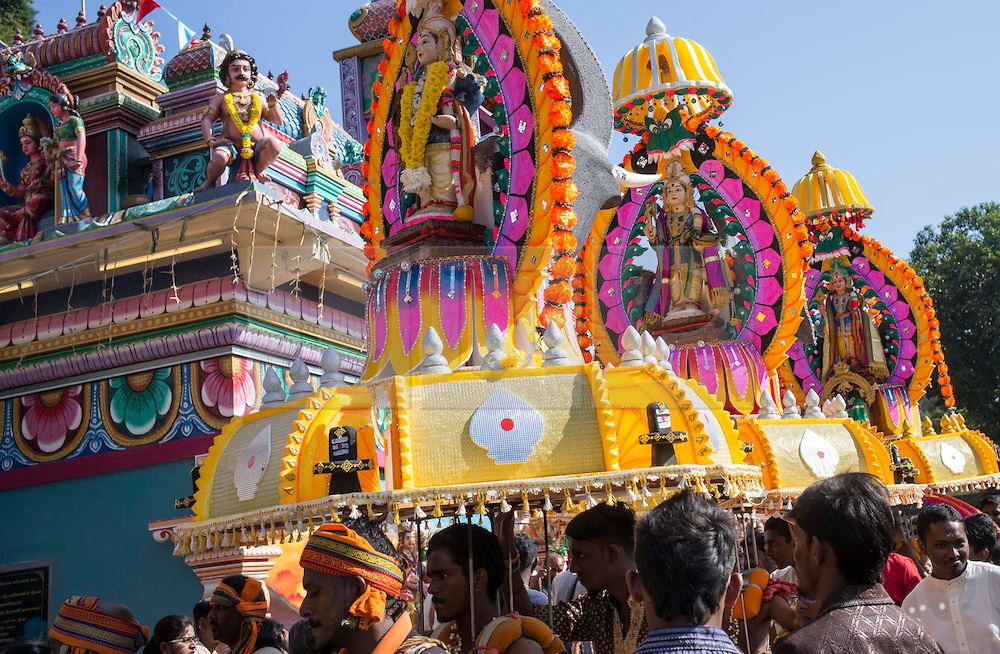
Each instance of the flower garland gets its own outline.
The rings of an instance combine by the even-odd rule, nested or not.
[[[404,85],[401,100],[401,122],[399,130],[400,142],[399,154],[407,171],[423,171],[423,175],[415,173],[417,177],[426,177],[427,173],[424,164],[424,155],[432,124],[431,119],[436,115],[438,104],[449,81],[450,67],[448,62],[438,61],[430,64],[426,67],[424,86],[416,116],[413,115],[413,100],[416,92],[417,80]]]
[[[251,137],[253,130],[257,127],[261,114],[261,102],[257,93],[251,92],[251,103],[249,119],[245,124],[240,117],[234,102],[232,92],[225,92],[224,97],[224,103],[230,118],[242,136],[240,155],[243,159],[252,159],[254,152]]]

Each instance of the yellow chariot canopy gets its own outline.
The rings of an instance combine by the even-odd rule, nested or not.
[[[616,128],[624,132],[640,134],[646,131],[646,118],[658,104],[668,111],[681,103],[685,105],[689,114],[697,119],[708,120],[719,116],[731,105],[733,97],[731,91],[722,78],[710,53],[701,45],[695,41],[667,34],[665,25],[659,18],[653,17],[646,27],[646,38],[619,61],[614,74],[612,89]]]
[[[964,419],[960,414],[946,415],[941,418],[941,432],[936,434],[929,418],[925,418],[922,436],[912,437],[908,422],[904,427],[904,436],[892,442],[898,450],[900,456],[908,458],[917,471],[916,479],[917,483],[934,485],[934,490],[953,491],[975,483],[979,477],[995,475],[999,472],[997,455],[990,439],[980,432],[965,428]]]
[[[794,184],[792,193],[798,202],[799,207],[809,221],[816,222],[825,219],[841,220],[859,225],[872,216],[873,208],[853,174],[846,170],[834,168],[827,163],[824,155],[817,149],[812,158],[812,169]]]

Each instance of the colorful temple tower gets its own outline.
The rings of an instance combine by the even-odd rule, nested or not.
[[[116,2],[92,19],[81,15],[72,29],[63,24],[52,34],[19,35],[4,53],[0,81],[0,150],[4,152],[0,204],[3,235],[0,259],[0,386],[3,430],[0,436],[0,494],[7,508],[0,562],[24,569],[44,568],[43,596],[51,609],[63,597],[81,593],[120,598],[146,621],[190,605],[201,593],[196,581],[160,558],[146,528],[150,516],[189,513],[193,472],[223,426],[272,399],[312,389],[320,377],[355,380],[363,366],[363,312],[362,191],[341,172],[360,159],[360,145],[331,119],[323,88],[313,87],[300,99],[254,69],[244,97],[267,106],[251,137],[275,143],[277,154],[266,171],[244,180],[236,164],[212,187],[201,190],[212,155],[204,138],[205,107],[227,90],[222,61],[253,62],[226,38],[214,43],[208,30],[167,62],[153,22],[136,20],[136,3]],[[209,124],[212,139],[224,138],[228,115],[224,107]],[[143,570],[144,584],[121,583]]]

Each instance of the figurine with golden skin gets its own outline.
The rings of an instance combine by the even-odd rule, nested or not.
[[[864,307],[861,299],[853,285],[848,268],[839,261],[835,261],[830,268],[830,277],[825,286],[818,291],[816,297],[823,319],[823,350],[822,377],[824,381],[829,377],[837,363],[847,364],[852,370],[879,381],[884,381],[889,375],[881,337],[872,317]]]
[[[0,207],[0,244],[41,238],[42,232],[37,232],[37,222],[44,214],[52,209],[54,204],[54,180],[50,162],[43,151],[42,142],[50,136],[45,120],[29,114],[23,120],[19,132],[19,140],[22,151],[28,158],[28,162],[20,171],[18,181],[14,183],[8,182],[3,176],[3,171],[0,167],[0,188],[5,194],[23,200],[23,204],[16,204]],[[0,162],[4,157],[0,153]]]
[[[649,327],[668,326],[672,321],[689,322],[704,322],[708,316],[706,309],[716,316],[729,299],[719,252],[720,237],[710,219],[696,207],[691,182],[680,161],[675,160],[668,164],[662,194],[662,211],[659,216],[646,214],[644,232],[657,255],[657,269],[653,285],[645,306],[644,323]],[[707,285],[708,307],[703,301]]]
[[[259,120],[265,119],[280,126],[283,120],[277,101],[287,88],[287,74],[278,75],[278,92],[269,94],[262,100],[254,85],[258,74],[255,59],[243,50],[232,50],[223,60],[220,66],[220,79],[228,90],[216,96],[205,110],[201,123],[202,134],[211,149],[204,183],[197,188],[196,192],[203,191],[214,186],[226,167],[238,160],[240,165],[236,180],[268,181],[265,171],[278,156],[283,144],[272,135],[266,136]],[[222,129],[218,137],[213,134],[216,119],[221,121]]]
[[[407,64],[411,72],[411,81],[403,86],[399,101],[396,125],[400,155],[403,165],[401,176],[404,191],[419,197],[419,208],[406,219],[431,214],[471,221],[473,214],[471,205],[475,190],[475,171],[472,152],[475,136],[471,118],[483,101],[483,84],[462,61],[460,43],[456,35],[454,12],[461,8],[460,3],[431,0],[413,0],[407,5],[412,15],[419,16],[416,44],[407,52]]]

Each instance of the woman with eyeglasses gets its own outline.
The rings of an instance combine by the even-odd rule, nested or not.
[[[199,641],[195,633],[192,621],[185,615],[178,614],[165,616],[156,623],[150,640],[143,649],[143,654],[195,654]]]

